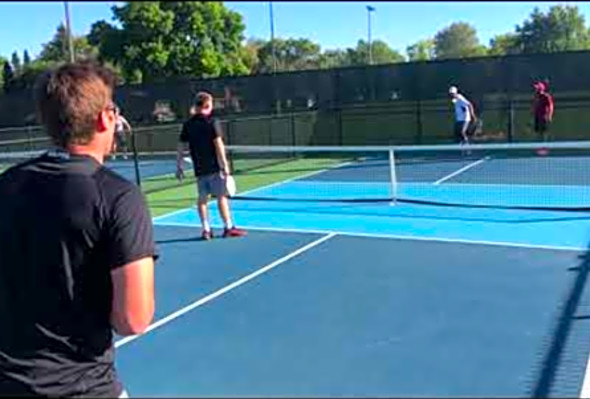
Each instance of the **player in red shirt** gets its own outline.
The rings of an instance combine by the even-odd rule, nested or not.
[[[542,141],[546,142],[549,138],[549,126],[552,121],[554,109],[554,104],[553,97],[548,93],[546,84],[542,82],[536,82],[533,86],[535,89],[535,95],[533,99],[532,110],[534,121],[534,130]],[[540,149],[538,154],[543,155],[547,154],[547,149]]]

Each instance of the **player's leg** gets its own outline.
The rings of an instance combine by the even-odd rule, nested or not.
[[[123,158],[126,159],[128,159],[128,149],[126,133],[124,131],[120,136],[120,140],[119,147],[120,147],[123,154]]]
[[[465,142],[465,144],[469,143],[468,130],[469,132],[470,121],[466,120],[461,122],[462,123],[461,128],[461,138],[464,144]]]
[[[537,135],[539,141],[544,143],[548,141],[547,126],[546,121],[539,117],[535,117],[534,125],[534,129]],[[548,154],[548,148],[542,147],[537,150],[537,155],[544,156]]]
[[[462,143],[463,141],[461,132],[462,130],[462,122],[458,121],[455,121],[454,126],[454,137],[456,142],[458,143]]]
[[[210,176],[201,176],[197,178],[198,194],[197,206],[198,212],[200,218],[202,229],[202,239],[207,240],[211,239],[213,237],[209,223],[208,210],[207,202],[211,191],[210,186],[209,180]]]
[[[223,237],[240,237],[246,235],[245,231],[237,228],[233,223],[231,216],[230,206],[225,183],[225,179],[222,175],[218,174],[211,180],[212,190],[217,199],[219,213],[224,223],[224,230]]]

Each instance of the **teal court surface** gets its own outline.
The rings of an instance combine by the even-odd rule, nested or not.
[[[200,241],[200,224],[195,208],[179,210],[154,219],[156,239],[161,256],[156,268],[157,307],[155,321],[145,334],[116,340],[118,372],[131,396],[277,397],[419,396],[588,397],[586,371],[590,350],[590,294],[588,285],[590,229],[590,211],[478,208],[379,202],[324,202],[320,199],[378,197],[388,188],[387,165],[366,159],[367,169],[348,164],[259,187],[247,193],[259,199],[237,199],[231,203],[236,224],[250,232],[246,238]],[[574,157],[546,160],[538,158],[469,160],[400,167],[398,193],[402,196],[450,203],[564,207],[589,201],[590,173],[581,173],[590,160]],[[218,237],[222,227],[213,203],[210,214]],[[544,162],[559,162],[548,170]]]

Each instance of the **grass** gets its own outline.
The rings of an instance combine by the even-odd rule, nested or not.
[[[247,172],[234,174],[238,190],[238,194],[275,183],[299,177],[332,167],[347,160],[340,158],[321,158],[305,159],[302,158],[258,168]],[[172,175],[145,180],[142,184],[142,189],[147,192],[146,197],[153,217],[160,216],[181,209],[189,208],[194,206],[197,194],[195,181],[191,172],[191,177],[179,184]],[[166,181],[171,187],[154,192],[149,192],[149,188],[162,188]],[[236,170],[247,167],[247,160],[241,165],[236,167]]]

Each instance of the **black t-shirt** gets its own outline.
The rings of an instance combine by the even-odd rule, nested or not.
[[[88,156],[75,155],[54,151],[5,171],[0,177],[0,347],[0,395],[18,395],[118,397],[122,390],[114,366],[113,334],[110,319],[112,303],[111,271],[126,264],[155,254],[151,218],[142,194],[137,187]]]
[[[214,141],[217,137],[220,137],[218,130],[214,127],[219,124],[218,120],[212,116],[207,116],[199,114],[192,117],[187,121],[183,125],[179,140],[189,144],[189,149],[194,169],[195,175],[202,176],[216,173],[220,171],[220,166],[217,157]]]

